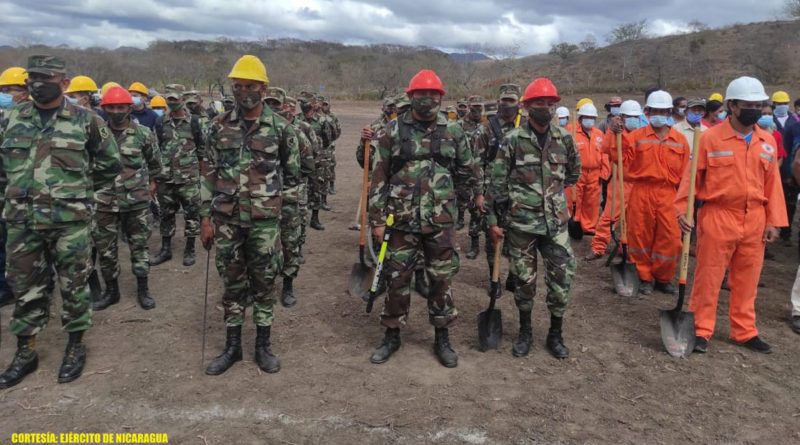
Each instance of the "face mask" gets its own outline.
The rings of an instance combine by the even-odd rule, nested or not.
[[[564,126],[566,126],[568,119],[566,118],[559,118],[559,125]]]
[[[776,105],[774,109],[774,114],[779,117],[786,117],[788,114],[789,106],[787,105]]]
[[[615,116],[619,115],[620,109],[621,108],[617,106],[613,106],[611,107],[610,108],[610,113],[614,116]]]
[[[761,109],[754,109],[746,108],[744,109],[740,109],[740,113],[737,119],[743,126],[750,126],[756,124],[761,116]]]
[[[246,110],[251,110],[257,107],[261,102],[261,90],[252,91],[244,89],[246,90],[234,91],[234,97],[238,105],[242,108]]]
[[[474,109],[470,109],[469,112],[470,117],[474,120],[478,120],[480,119],[482,115],[482,111],[478,108]]]
[[[640,118],[636,117],[627,117],[624,122],[625,126],[628,130],[628,131],[632,131],[639,128],[641,123]]]
[[[723,111],[717,115],[717,119],[720,120],[724,120],[727,116],[727,112]]]
[[[552,119],[552,114],[549,108],[532,108],[527,111],[530,118],[535,123],[540,126],[547,126]]]
[[[468,110],[466,109],[458,109],[457,111],[457,115],[459,118],[463,118],[464,117],[468,114]]]
[[[668,119],[666,116],[654,115],[649,116],[649,120],[653,127],[658,128],[660,128],[668,124]]]
[[[595,119],[583,119],[581,122],[583,128],[587,129],[591,129],[594,127],[595,123]]]
[[[153,111],[160,117],[164,116],[163,115],[163,110],[161,109],[154,109]]]
[[[106,112],[110,122],[115,125],[119,126],[127,120],[129,113],[127,112]]]
[[[429,120],[435,117],[439,110],[440,106],[440,101],[435,100],[431,97],[418,97],[412,99],[411,105],[414,112],[424,120]]]
[[[303,104],[301,102],[301,110],[304,115],[310,113],[308,112],[312,111],[313,107],[312,105],[307,103]]]
[[[517,115],[518,114],[519,106],[517,105],[512,106],[506,105],[501,105],[498,107],[498,111],[503,118],[508,119]]]
[[[78,99],[72,98],[74,97],[66,96],[65,95],[66,100],[70,103],[74,105],[77,105],[78,103]]]
[[[7,108],[12,106],[13,104],[13,96],[5,93],[0,93],[0,108]]]
[[[179,111],[183,106],[183,102],[168,102],[167,104],[170,111],[175,112]]]
[[[28,82],[28,88],[33,99],[40,104],[47,104],[52,102],[57,99],[62,93],[61,87],[59,83],[55,82],[36,81],[34,82]]]
[[[689,112],[687,116],[687,121],[692,124],[696,124],[700,122],[704,114]]]
[[[763,115],[758,119],[757,123],[761,128],[765,129],[769,129],[772,127],[773,123],[773,117],[768,115]]]
[[[670,126],[674,126],[675,124],[674,118],[671,116],[670,115],[667,119],[667,125]]]
[[[133,96],[135,97],[132,97],[134,107],[137,107],[141,105],[141,98],[137,96]]]
[[[686,108],[684,107],[682,108],[677,108],[677,114],[680,116],[685,116]]]

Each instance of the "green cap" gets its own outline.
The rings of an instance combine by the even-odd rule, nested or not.
[[[265,100],[270,99],[277,100],[281,104],[285,103],[286,95],[285,91],[281,88],[277,87],[269,87],[266,93]]]
[[[165,98],[174,98],[178,99],[182,98],[185,91],[185,86],[180,84],[170,84],[165,86]]]
[[[295,108],[297,100],[293,97],[289,96],[285,96],[283,103],[285,105],[292,108]]]
[[[192,90],[184,92],[183,96],[185,100],[186,103],[202,103],[202,100],[200,95],[198,91],[196,90]]]
[[[466,98],[462,98],[457,101],[457,105],[458,107],[463,106],[468,106],[469,104],[469,100]]]
[[[519,100],[521,95],[521,91],[519,85],[513,84],[505,84],[500,86],[499,91],[499,99],[510,99]]]
[[[394,97],[385,97],[383,101],[383,105],[384,107],[397,104],[396,103],[396,98]]]
[[[298,96],[298,98],[299,102],[303,103],[312,102],[316,100],[316,98],[314,94],[306,91],[302,91]]]
[[[57,56],[43,55],[33,55],[28,58],[27,73],[37,73],[52,76],[59,74],[64,75],[66,74],[65,66],[66,66],[65,60]]]
[[[410,102],[406,94],[399,94],[395,100],[396,107],[400,110],[405,107],[409,107],[410,106]]]
[[[468,97],[468,102],[469,106],[482,106],[485,99],[480,96],[476,95],[472,95]]]

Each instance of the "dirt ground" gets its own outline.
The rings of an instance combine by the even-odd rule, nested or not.
[[[451,334],[461,361],[455,370],[439,366],[432,352],[433,330],[427,321],[425,301],[414,294],[409,327],[403,331],[403,347],[384,365],[370,365],[369,356],[383,334],[375,312],[366,315],[363,302],[346,293],[350,267],[357,258],[357,232],[347,230],[358,201],[361,173],[353,158],[359,129],[378,115],[378,103],[335,103],[334,110],[342,120],[343,134],[337,145],[338,193],[330,198],[334,211],[322,213],[325,232],[309,231],[306,263],[296,283],[300,303],[293,309],[276,308],[273,348],[283,364],[279,374],[262,374],[252,360],[255,330],[249,317],[244,332],[245,359],[220,377],[206,376],[200,363],[205,255],[201,249],[197,264],[189,269],[179,264],[184,238],[175,236],[176,259],[152,269],[152,290],[159,306],[153,311],[141,311],[135,303],[135,285],[127,259],[122,269],[123,302],[94,316],[94,328],[87,333],[89,356],[84,375],[72,384],[55,383],[67,336],[59,328],[60,300],[55,302],[51,325],[39,337],[40,369],[16,387],[0,392],[0,443],[10,443],[13,432],[112,432],[167,433],[172,444],[424,443],[800,443],[800,337],[789,329],[789,293],[797,266],[797,248],[780,244],[770,248],[776,259],[766,261],[757,303],[758,323],[763,338],[773,345],[774,354],[766,356],[738,347],[728,340],[727,291],[721,296],[717,329],[708,354],[675,360],[666,354],[660,340],[658,309],[674,306],[675,298],[658,293],[631,301],[614,295],[608,270],[599,263],[580,262],[565,323],[565,340],[572,353],[568,361],[555,361],[543,346],[549,320],[541,290],[534,311],[534,348],[529,358],[513,358],[509,348],[517,328],[517,312],[507,291],[497,305],[502,309],[505,335],[500,350],[484,353],[477,351],[476,316],[488,304],[486,261],[464,259],[454,285],[454,298],[462,318]],[[222,284],[212,263],[206,363],[222,349],[224,338],[220,300]],[[3,338],[0,367],[9,364],[15,345],[7,330],[12,307],[1,309]],[[590,237],[573,246],[579,259],[588,252]],[[466,229],[458,233],[463,252],[469,247]],[[151,238],[151,252],[158,250],[158,234]]]

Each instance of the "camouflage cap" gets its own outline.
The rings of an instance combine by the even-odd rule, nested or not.
[[[383,99],[383,105],[384,107],[394,105],[396,105],[396,98],[394,97],[387,97]]]
[[[170,98],[174,98],[178,99],[182,98],[185,91],[185,86],[181,84],[170,84],[165,86],[165,92],[164,96],[168,99]]]
[[[469,106],[473,106],[478,105],[482,106],[484,102],[484,98],[480,96],[476,95],[473,95],[469,96],[468,101]]]
[[[283,103],[284,106],[287,106],[295,109],[297,100],[293,97],[289,96],[285,96]]]
[[[184,97],[186,103],[202,103],[202,99],[198,90],[191,90],[183,93],[183,97]]]
[[[316,93],[315,98],[319,103],[323,103],[326,101],[324,96],[321,95],[321,94],[317,94]]]
[[[487,101],[483,103],[484,107],[484,112],[487,116],[494,115],[497,113],[497,102],[495,101]]]
[[[43,74],[49,76],[53,76],[59,74],[64,75],[66,74],[65,63],[64,59],[56,56],[44,55],[33,55],[28,58],[27,73],[34,73]]]
[[[466,98],[462,98],[457,101],[457,106],[459,107],[464,106],[468,106],[468,99]]]
[[[519,100],[521,96],[521,91],[519,85],[513,84],[504,84],[499,87],[499,99],[508,99]]]
[[[705,99],[699,98],[692,98],[687,101],[687,108],[690,108],[699,106],[701,107],[706,108],[706,103]]]
[[[454,113],[456,112],[456,108],[453,106],[447,106],[445,110],[448,113]]]
[[[275,100],[282,104],[286,101],[286,93],[282,88],[276,87],[269,87],[264,100],[271,99]]]
[[[304,91],[302,91],[298,96],[297,100],[301,103],[303,103],[312,102],[316,100],[316,96],[312,93]]]
[[[395,100],[396,107],[399,109],[410,106],[410,102],[406,94],[399,94]]]

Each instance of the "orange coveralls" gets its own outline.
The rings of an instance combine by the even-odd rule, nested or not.
[[[729,268],[728,284],[731,289],[729,311],[731,340],[745,342],[758,335],[755,323],[755,302],[758,282],[762,267],[765,246],[763,236],[766,226],[783,227],[788,225],[786,209],[777,161],[777,145],[772,135],[755,126],[749,146],[743,137],[736,133],[728,120],[705,131],[700,137],[695,198],[704,202],[697,215],[697,261],[689,308],[695,315],[696,335],[708,339],[713,335],[719,291],[726,269]],[[686,214],[690,173],[688,168],[683,176],[675,203],[677,215]]]
[[[676,194],[684,170],[690,158],[690,149],[684,135],[671,127],[664,140],[659,140],[652,126],[648,125],[622,136],[622,145],[624,170],[624,181],[632,183],[629,198],[626,203],[628,250],[642,281],[650,281],[669,282],[673,279],[679,258],[681,247],[681,233],[673,209]],[[615,149],[611,154],[611,159],[616,162],[617,156]]]
[[[593,127],[588,135],[581,129],[575,133],[575,144],[579,151],[581,162],[581,176],[576,186],[576,214],[573,219],[580,222],[584,232],[593,234],[599,217],[601,188],[600,177],[608,177],[609,166],[607,157],[602,153],[603,132]],[[568,209],[572,210],[572,188],[568,188],[566,192],[567,196]]]
[[[620,208],[621,200],[617,186],[618,180],[612,179],[608,186],[606,205],[596,226],[595,234],[592,240],[591,247],[592,251],[600,255],[604,254],[611,239],[611,222],[618,223],[620,216]],[[616,134],[609,129],[604,136],[602,147],[603,154],[606,159],[609,166],[611,165],[610,158],[612,150],[616,154]],[[632,182],[626,179],[624,184],[624,194],[626,201],[626,208],[630,197],[630,190],[632,187]],[[630,133],[627,129],[623,129],[623,135]],[[612,197],[613,192],[613,216],[611,205]],[[627,172],[623,171],[625,178],[627,178]]]

